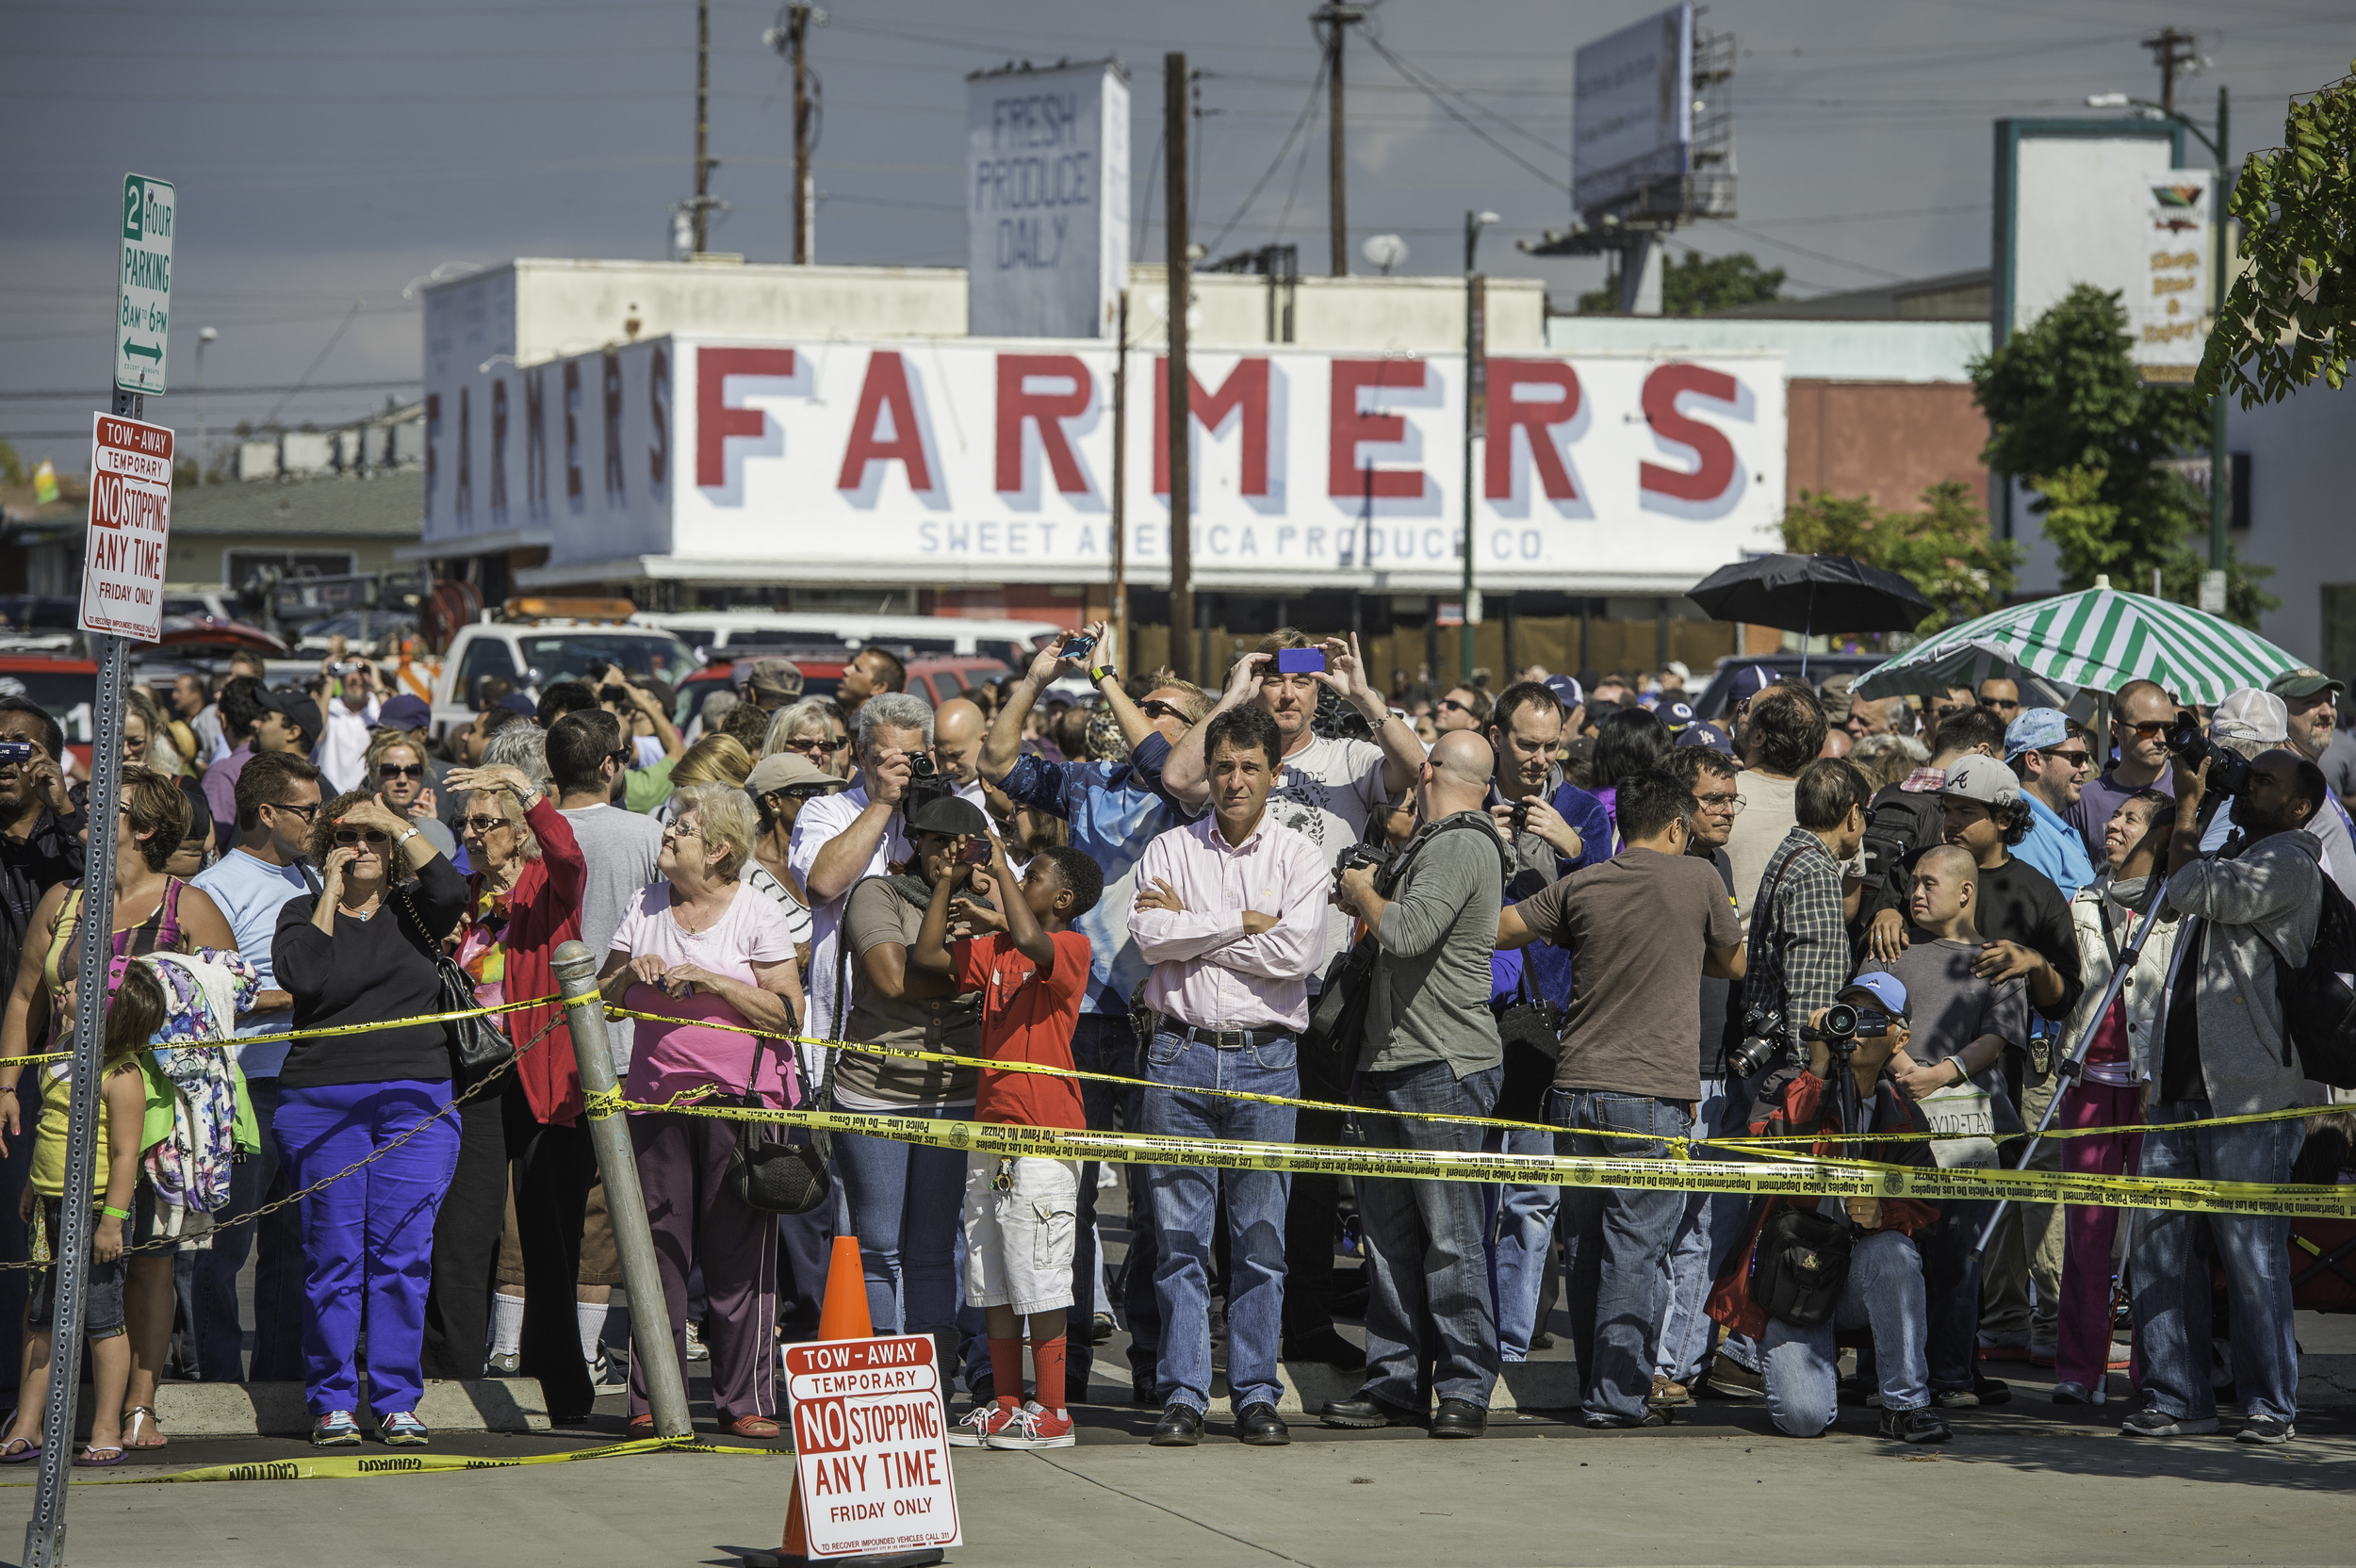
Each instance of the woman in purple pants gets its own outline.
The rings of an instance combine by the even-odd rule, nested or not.
[[[360,1443],[358,1347],[366,1330],[369,1406],[388,1446],[422,1446],[430,1435],[414,1412],[423,1388],[419,1365],[435,1217],[456,1165],[460,1130],[446,1111],[452,1096],[450,1024],[436,1022],[295,1041],[286,1060],[273,1128],[299,1188],[335,1175],[410,1134],[398,1149],[301,1200],[302,1231],[307,1267],[303,1346],[314,1445],[343,1447]],[[420,1017],[443,1010],[434,951],[467,906],[467,885],[417,828],[370,795],[355,792],[334,800],[319,813],[311,836],[310,858],[324,869],[320,892],[290,900],[280,914],[272,953],[277,979],[291,995],[297,1030]]]

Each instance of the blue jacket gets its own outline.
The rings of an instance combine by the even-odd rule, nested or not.
[[[1579,858],[1564,857],[1534,833],[1523,833],[1511,847],[1514,872],[1504,891],[1507,905],[1528,898],[1581,867],[1601,863],[1612,858],[1614,829],[1605,807],[1593,793],[1561,781],[1559,772],[1548,776],[1548,803],[1580,836],[1582,850]],[[1564,1007],[1573,996],[1574,979],[1572,954],[1549,942],[1534,941],[1522,949],[1497,953],[1492,959],[1494,1000],[1507,1003],[1516,996],[1526,966],[1533,993]],[[1493,784],[1486,804],[1493,806],[1503,802]]]

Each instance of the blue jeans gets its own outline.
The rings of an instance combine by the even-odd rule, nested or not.
[[[1927,1325],[1922,1262],[1912,1238],[1895,1232],[1878,1232],[1858,1238],[1853,1246],[1849,1272],[1830,1323],[1802,1330],[1770,1317],[1761,1341],[1766,1406],[1778,1428],[1791,1436],[1814,1438],[1832,1425],[1838,1407],[1838,1330],[1871,1329],[1884,1409],[1896,1412],[1922,1408],[1928,1404],[1925,1354]]]
[[[1487,1277],[1483,1193],[1477,1184],[1424,1179],[1368,1178],[1359,1183],[1359,1212],[1370,1283],[1365,1323],[1368,1368],[1362,1392],[1397,1411],[1424,1411],[1428,1394],[1487,1408],[1499,1367],[1496,1317]],[[1353,1102],[1363,1107],[1486,1117],[1492,1115],[1502,1079],[1501,1065],[1458,1076],[1448,1063],[1360,1073]],[[1421,1149],[1464,1153],[1480,1150],[1484,1130],[1470,1124],[1424,1121],[1374,1114],[1357,1119],[1369,1149]]]
[[[259,1149],[232,1166],[230,1203],[217,1217],[211,1248],[192,1254],[190,1317],[200,1380],[239,1382],[248,1378],[236,1282],[250,1251],[258,1249],[254,1287],[255,1317],[251,1376],[254,1381],[290,1381],[302,1379],[304,1310],[304,1269],[299,1205],[282,1209],[257,1222],[230,1223],[293,1190],[272,1122],[282,1097],[276,1076],[247,1079],[247,1087],[259,1137]]]
[[[1508,1184],[1492,1187],[1496,1208],[1491,1235],[1490,1263],[1501,1363],[1524,1362],[1538,1327],[1539,1302],[1561,1196],[1558,1185]],[[1515,1154],[1554,1154],[1557,1141],[1551,1134],[1523,1129],[1503,1130],[1501,1152]]]
[[[1654,1370],[1678,1383],[1688,1383],[1705,1375],[1711,1358],[1711,1322],[1705,1310],[1720,1252],[1740,1232],[1748,1212],[1748,1198],[1739,1193],[1688,1193],[1664,1264],[1668,1286]],[[1716,1136],[1743,1130],[1751,1097],[1741,1079],[1704,1078],[1693,1132],[1702,1136]]]
[[[1207,1411],[1213,1374],[1208,1317],[1210,1264],[1222,1180],[1226,1190],[1230,1249],[1227,1304],[1229,1392],[1233,1410],[1279,1401],[1282,1309],[1285,1272],[1284,1224],[1290,1179],[1285,1172],[1153,1165],[1145,1169],[1157,1252],[1154,1283],[1164,1331],[1159,1344],[1157,1388],[1161,1402]],[[1151,1136],[1191,1136],[1289,1144],[1294,1135],[1294,1108],[1186,1093],[1193,1087],[1298,1097],[1296,1044],[1288,1036],[1256,1046],[1222,1050],[1164,1030],[1152,1042],[1142,1100],[1142,1132]]]
[[[1685,1207],[1685,1193],[1671,1191],[1579,1184],[1564,1192],[1565,1281],[1585,1414],[1638,1420],[1644,1416],[1668,1291],[1664,1262]],[[1548,1091],[1547,1119],[1568,1129],[1566,1152],[1580,1157],[1668,1159],[1668,1139],[1688,1135],[1692,1123],[1680,1106],[1654,1096],[1594,1090]],[[1644,1135],[1642,1138],[1600,1135],[1609,1132]]]
[[[454,1117],[442,1117],[385,1156],[301,1201],[308,1304],[303,1343],[308,1408],[315,1416],[357,1409],[359,1350],[365,1327],[370,1408],[380,1416],[414,1410],[422,1391],[420,1362],[435,1217],[457,1164],[461,1131]],[[415,1130],[450,1103],[450,1082],[396,1081],[285,1089],[273,1119],[282,1152],[299,1187],[334,1175]]]
[[[872,1323],[877,1334],[953,1334],[958,1293],[952,1260],[958,1228],[966,1163],[962,1152],[840,1132],[831,1142],[842,1186],[837,1224],[859,1238]],[[971,1119],[971,1105],[949,1110],[900,1109],[892,1114],[914,1119]],[[944,1356],[954,1341],[942,1339]]]
[[[1928,1328],[1926,1354],[1929,1386],[1936,1392],[1960,1391],[1975,1386],[1982,1269],[1970,1256],[1995,1206],[1994,1200],[1942,1201],[1938,1220],[1917,1237],[1927,1299]]]
[[[2212,1296],[2210,1256],[2222,1258],[2229,1294],[2233,1380],[2248,1417],[2291,1421],[2297,1409],[2298,1358],[2287,1269],[2288,1220],[2284,1216],[2242,1217],[2146,1211],[2136,1215],[2131,1258],[2134,1317],[2143,1359],[2142,1382],[2154,1407],[2171,1417],[2203,1419],[2215,1415],[2217,1400],[2210,1381]],[[2160,1131],[2142,1135],[2141,1176],[2282,1184],[2305,1139],[2304,1123],[2294,1119],[2237,1126]],[[2206,1101],[2155,1103],[2145,1119],[2155,1125],[2207,1119],[2212,1109]]]
[[[1085,1386],[1093,1364],[1092,1326],[1101,1264],[1095,1221],[1098,1163],[1082,1162],[1075,1230],[1072,1331],[1067,1335],[1067,1380]],[[1141,1191],[1131,1187],[1130,1245],[1132,1263],[1121,1310],[1134,1339],[1150,1347],[1157,1341],[1158,1310],[1154,1300],[1153,1240]],[[1083,1013],[1076,1022],[1072,1039],[1073,1064],[1079,1070],[1134,1075],[1138,1071],[1135,1032],[1126,1015]],[[1083,1080],[1081,1088],[1088,1127],[1097,1132],[1139,1127],[1139,1088]],[[1139,1181],[1143,1168],[1133,1166],[1131,1181]]]

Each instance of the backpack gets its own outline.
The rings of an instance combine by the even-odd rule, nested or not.
[[[2356,908],[2328,875],[2321,876],[2317,925],[2304,963],[2296,968],[2277,959],[2277,986],[2287,1042],[2296,1048],[2304,1075],[2334,1088],[2356,1088]]]
[[[1906,802],[1886,798],[1867,807],[1866,830],[1861,848],[1866,875],[1871,883],[1881,883],[1921,847],[1915,830],[1917,815]]]
[[[1836,1219],[1812,1207],[1777,1208],[1760,1228],[1750,1294],[1766,1315],[1793,1327],[1809,1329],[1831,1321],[1849,1270],[1853,1226],[1845,1219]]]

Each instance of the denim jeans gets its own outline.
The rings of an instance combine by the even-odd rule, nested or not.
[[[953,1261],[965,1174],[965,1158],[960,1152],[840,1132],[833,1138],[834,1160],[842,1180],[837,1223],[859,1239],[872,1322],[876,1334],[950,1334],[954,1330],[958,1297]],[[900,1109],[893,1115],[934,1119],[971,1119],[971,1105],[947,1110]],[[951,1341],[941,1340],[944,1357]]]
[[[1704,1376],[1712,1358],[1711,1323],[1705,1310],[1721,1250],[1738,1234],[1748,1214],[1748,1198],[1739,1193],[1688,1193],[1664,1262],[1667,1291],[1654,1370],[1678,1383],[1689,1383]],[[1718,1136],[1744,1130],[1750,1102],[1748,1090],[1742,1079],[1704,1078],[1693,1132],[1700,1136]]]
[[[1871,1329],[1876,1349],[1880,1394],[1886,1411],[1920,1409],[1928,1403],[1924,1350],[1927,1330],[1922,1262],[1913,1239],[1895,1232],[1877,1232],[1857,1239],[1852,1250],[1849,1272],[1830,1323],[1802,1330],[1770,1317],[1761,1341],[1766,1404],[1776,1426],[1790,1436],[1815,1437],[1832,1425],[1838,1407],[1838,1330]]]
[[[1928,1310],[1927,1363],[1929,1385],[1936,1393],[1971,1389],[1975,1383],[1983,1267],[1970,1256],[1996,1204],[1992,1200],[1942,1201],[1939,1218],[1917,1238]]]
[[[1288,1174],[1282,1172],[1154,1165],[1145,1169],[1158,1259],[1153,1278],[1162,1326],[1156,1390],[1162,1402],[1207,1410],[1213,1374],[1209,1328],[1210,1261],[1223,1180],[1229,1230],[1228,1383],[1233,1410],[1282,1397],[1279,1374]],[[1296,1046],[1290,1037],[1228,1051],[1163,1031],[1152,1042],[1142,1100],[1142,1132],[1151,1136],[1196,1136],[1273,1143],[1292,1142],[1294,1108],[1188,1094],[1188,1088],[1212,1088],[1290,1097],[1299,1095]]]
[[[2210,1380],[2212,1296],[2210,1257],[2222,1260],[2229,1293],[2233,1379],[2247,1415],[2291,1421],[2296,1413],[2299,1372],[2287,1266],[2287,1217],[2236,1217],[2144,1211],[2135,1217],[2130,1263],[2134,1317],[2143,1358],[2143,1387],[2154,1407],[2171,1417],[2208,1418],[2217,1411]],[[2236,1126],[2162,1131],[2143,1135],[2141,1176],[2282,1184],[2305,1139],[2304,1123],[2293,1119]],[[2151,1105],[2144,1120],[2161,1126],[2208,1118],[2212,1108],[2205,1100]]]
[[[1539,1298],[1545,1282],[1547,1255],[1553,1239],[1562,1189],[1554,1185],[1502,1184],[1489,1188],[1496,1205],[1491,1232],[1490,1265],[1501,1363],[1524,1362],[1538,1329]],[[1510,1128],[1501,1133],[1501,1152],[1515,1154],[1554,1154],[1558,1140],[1549,1133]]]
[[[1092,1326],[1101,1264],[1096,1220],[1098,1163],[1082,1162],[1075,1237],[1072,1330],[1067,1336],[1067,1380],[1086,1385],[1093,1364]],[[1141,1168],[1132,1167],[1130,1222],[1132,1270],[1121,1309],[1135,1340],[1142,1321],[1148,1345],[1157,1342],[1158,1307],[1154,1301],[1151,1227],[1142,1195]],[[1126,1015],[1083,1013],[1076,1021],[1072,1040],[1073,1064],[1079,1070],[1133,1075],[1138,1070],[1135,1032]],[[1097,1132],[1139,1127],[1138,1087],[1083,1080],[1081,1088],[1088,1127]]]
[[[1499,1369],[1497,1326],[1487,1275],[1481,1187],[1474,1183],[1369,1177],[1359,1184],[1359,1211],[1370,1283],[1365,1322],[1368,1367],[1362,1392],[1399,1411],[1421,1412],[1430,1394],[1486,1408]],[[1360,1106],[1485,1117],[1492,1115],[1502,1079],[1501,1065],[1458,1076],[1448,1063],[1432,1062],[1403,1069],[1360,1073],[1353,1102]],[[1373,1114],[1358,1118],[1367,1147],[1471,1152],[1481,1148],[1483,1129],[1469,1124],[1428,1121]]]
[[[230,1223],[293,1190],[272,1122],[282,1096],[278,1078],[270,1076],[246,1080],[260,1147],[232,1167],[230,1203],[217,1216],[211,1249],[192,1254],[190,1317],[199,1379],[210,1381],[241,1381],[248,1378],[236,1282],[250,1251],[258,1247],[254,1286],[254,1339],[250,1376],[254,1381],[294,1381],[303,1377],[304,1273],[300,1205],[290,1205],[257,1222]]]
[[[1577,1184],[1562,1194],[1566,1291],[1585,1414],[1638,1420],[1644,1416],[1668,1291],[1665,1260],[1685,1207],[1685,1195],[1676,1191]],[[1594,1090],[1556,1090],[1546,1096],[1547,1119],[1569,1130],[1565,1152],[1582,1157],[1668,1159],[1668,1139],[1688,1135],[1692,1123],[1680,1105],[1653,1096]],[[1610,1132],[1644,1135],[1643,1138],[1602,1135]]]

